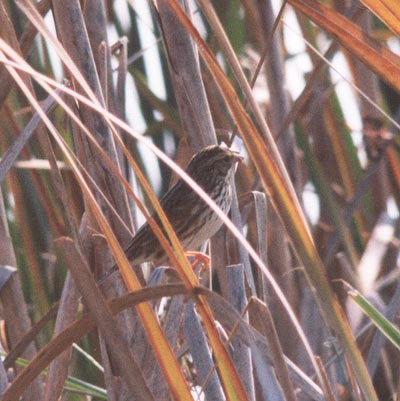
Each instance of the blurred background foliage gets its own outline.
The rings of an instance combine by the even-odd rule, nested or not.
[[[355,303],[346,283],[370,300],[377,311],[397,326],[399,301],[399,193],[400,44],[399,40],[400,10],[396,0],[335,1],[297,0],[255,0],[182,1],[187,20],[176,10],[177,1],[120,0],[50,1],[11,0],[0,3],[0,94],[1,264],[0,281],[2,361],[0,387],[4,400],[110,399],[303,400],[386,400],[399,398],[399,350],[386,340],[370,320]],[[148,265],[133,271],[125,264],[121,250],[114,244],[112,231],[123,248],[144,218],[137,203],[142,202],[151,212],[156,207],[139,174],[140,169],[159,199],[178,175],[154,153],[151,143],[184,168],[191,155],[217,140],[235,146],[246,158],[237,171],[231,219],[260,257],[257,261],[236,235],[224,226],[203,250],[210,256],[211,271],[196,271],[198,282],[182,266],[173,271]],[[99,291],[96,282],[113,264],[116,258],[124,278],[114,277]],[[44,77],[54,80],[46,82],[58,92],[51,98]],[[194,294],[197,283],[210,289]],[[37,114],[40,105],[50,122]],[[120,298],[106,308],[105,299]],[[123,310],[113,321],[111,313]],[[131,153],[135,166],[124,152]],[[129,125],[124,127],[112,115]],[[134,293],[127,298],[126,288]]]

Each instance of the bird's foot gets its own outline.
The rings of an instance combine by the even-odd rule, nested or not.
[[[184,254],[188,257],[194,258],[194,261],[190,263],[194,271],[197,267],[201,266],[200,271],[200,272],[206,269],[209,270],[210,268],[210,257],[204,253],[196,251],[188,251]]]

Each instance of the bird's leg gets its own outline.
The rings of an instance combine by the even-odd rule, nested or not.
[[[201,263],[203,266],[201,270],[200,268],[200,272],[205,269],[209,270],[210,268],[210,257],[204,253],[196,251],[186,251],[185,254],[187,257],[191,257],[195,259],[194,260],[192,264],[191,262],[192,269],[195,270]]]

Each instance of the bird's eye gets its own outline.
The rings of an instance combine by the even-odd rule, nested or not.
[[[227,163],[230,162],[231,158],[232,158],[231,155],[227,154],[225,154],[223,158],[223,161]]]

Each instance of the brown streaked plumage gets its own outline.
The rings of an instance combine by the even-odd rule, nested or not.
[[[217,232],[223,223],[209,206],[200,198],[184,180],[179,179],[175,185],[163,196],[160,202],[163,209],[185,250],[196,250],[203,243]],[[226,214],[230,211],[232,196],[230,182],[238,162],[243,159],[237,152],[222,146],[213,145],[205,148],[193,156],[185,170],[221,208]],[[148,261],[153,261],[157,266],[167,262],[168,258],[147,221],[141,227],[134,236],[125,251],[126,255],[132,264],[136,265]],[[116,265],[103,278],[101,282],[113,272],[117,270]],[[163,231],[159,217],[155,214],[154,219]]]

